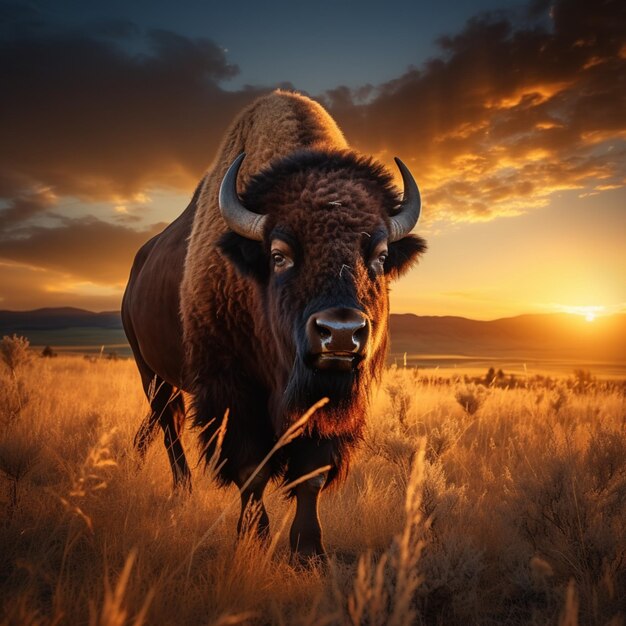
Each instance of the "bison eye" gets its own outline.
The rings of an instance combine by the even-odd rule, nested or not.
[[[275,273],[281,273],[291,268],[294,264],[294,253],[292,247],[286,242],[280,238],[275,238],[271,241],[270,252],[270,256],[272,268]]]
[[[272,259],[275,266],[280,267],[281,267],[286,263],[286,259],[284,255],[282,253],[278,252],[274,252],[272,255]]]
[[[387,245],[385,241],[378,244],[374,250],[370,257],[369,265],[371,270],[375,275],[379,275],[384,273],[384,267],[388,257],[388,250]]]
[[[293,262],[292,259],[282,252],[277,250],[272,250],[271,255],[272,262],[274,271],[278,273],[286,270],[293,266]]]

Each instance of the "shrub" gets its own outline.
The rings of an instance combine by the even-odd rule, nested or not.
[[[455,398],[462,408],[469,416],[473,416],[480,408],[484,402],[485,398],[485,391],[484,387],[473,385],[469,385],[464,388],[458,390],[455,394]]]
[[[12,336],[4,336],[0,343],[0,357],[7,367],[14,377],[17,370],[29,361],[30,356],[28,350],[29,346],[29,342],[27,338],[13,334]]]
[[[41,356],[45,358],[52,358],[57,356],[57,354],[51,347],[47,345],[43,349],[41,353]]]

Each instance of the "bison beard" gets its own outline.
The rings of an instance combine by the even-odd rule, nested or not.
[[[311,406],[318,400],[325,397],[329,398],[329,404],[315,412],[310,418],[306,428],[308,433],[322,437],[343,436],[347,434],[359,436],[361,432],[367,404],[367,399],[361,371],[357,369],[347,372],[332,372],[312,369],[299,360],[294,365],[284,392],[277,405],[276,418],[281,430],[298,419]]]
[[[314,413],[310,418],[305,429],[306,437],[313,441],[322,442],[328,451],[328,462],[319,464],[332,466],[325,481],[325,488],[345,477],[349,468],[350,452],[352,448],[362,437],[370,399],[370,372],[360,368],[347,372],[331,372],[312,369],[300,360],[294,364],[284,393],[278,397],[274,414],[277,418],[277,427],[283,430],[300,417],[318,399],[325,397],[329,398],[329,403]],[[285,472],[285,483],[298,478],[297,467],[290,467],[289,459],[297,457],[298,443],[288,446],[282,455],[283,460],[282,467]],[[289,495],[294,496],[293,490]]]

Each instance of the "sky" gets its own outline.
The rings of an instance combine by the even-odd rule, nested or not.
[[[98,311],[118,309],[135,251],[183,210],[231,121],[249,102],[277,87],[298,90],[321,102],[335,118],[354,149],[373,156],[392,168],[394,155],[408,164],[422,192],[424,210],[416,230],[430,246],[420,265],[392,287],[391,311],[490,319],[527,313],[572,312],[592,316],[626,311],[626,3],[615,0],[465,0],[432,2],[354,0],[219,2],[33,0],[0,3],[0,310],[72,305]]]

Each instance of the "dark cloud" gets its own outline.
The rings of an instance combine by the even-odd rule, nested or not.
[[[50,192],[46,190],[32,192],[28,194],[18,195],[10,199],[6,208],[0,208],[0,233],[9,231],[12,227],[20,224],[35,216],[42,214],[50,207],[55,204],[55,198]]]
[[[0,41],[0,75],[3,88],[0,117],[0,134],[3,138],[0,166],[5,178],[30,181],[52,187],[57,194],[93,199],[109,198],[113,194],[126,195],[156,183],[165,187],[192,188],[206,165],[211,161],[223,130],[238,111],[264,90],[251,88],[236,92],[224,91],[218,83],[237,74],[238,68],[227,61],[224,51],[209,39],[193,39],[163,30],[154,30],[143,35],[138,49],[133,24],[107,23],[84,34],[74,32],[53,34],[37,29],[22,37]],[[133,39],[133,45],[124,45],[124,38]]]
[[[551,5],[539,1],[529,5],[528,14],[542,17],[521,27],[497,14],[472,18],[461,32],[440,38],[441,56],[382,85],[352,89],[340,85],[322,97],[354,145],[389,162],[396,153],[416,168],[423,187],[433,197],[451,196],[439,188],[458,181],[479,182],[505,168],[500,187],[510,179],[510,168],[540,177],[511,187],[511,194],[530,187],[540,196],[556,185],[569,184],[572,189],[593,183],[592,162],[597,145],[624,132],[626,53],[622,1],[586,2],[559,0]],[[224,130],[239,110],[267,89],[251,87],[238,91],[226,91],[221,84],[239,70],[227,60],[224,50],[208,39],[194,39],[161,29],[142,34],[132,22],[110,21],[93,24],[82,34],[71,32],[51,34],[41,29],[0,44],[0,69],[4,91],[0,129],[7,148],[0,153],[0,167],[6,180],[49,186],[59,195],[68,194],[90,199],[110,199],[113,194],[124,197],[151,186],[191,189],[214,154]],[[575,158],[589,163],[589,171],[565,167],[561,170],[525,166],[541,157],[543,164]],[[437,207],[448,214],[471,215],[477,200],[457,197],[453,204]],[[603,175],[618,180],[624,174],[617,149],[607,156]],[[493,199],[485,195],[478,200],[487,208]],[[494,215],[504,210],[498,205],[491,207]]]
[[[408,160],[427,191],[427,200],[446,215],[484,218],[545,204],[553,190],[591,186],[608,181],[622,184],[626,173],[622,140],[626,135],[626,5],[620,1],[586,2],[559,0],[549,8],[545,2],[532,4],[530,13],[538,15],[551,10],[552,20],[548,28],[540,24],[520,28],[496,15],[471,19],[461,33],[439,39],[443,55],[377,88],[367,103],[359,103],[361,95],[342,86],[327,93],[325,101],[352,141],[364,151],[376,153],[389,162],[395,153]]]
[[[77,219],[64,218],[62,226],[54,228],[35,226],[20,229],[18,236],[4,236],[0,238],[0,259],[33,267],[47,269],[61,272],[78,280],[88,281],[106,285],[119,285],[126,280],[135,254],[141,245],[164,228],[166,224],[155,224],[147,230],[139,231],[121,225],[111,224],[92,217]]]

